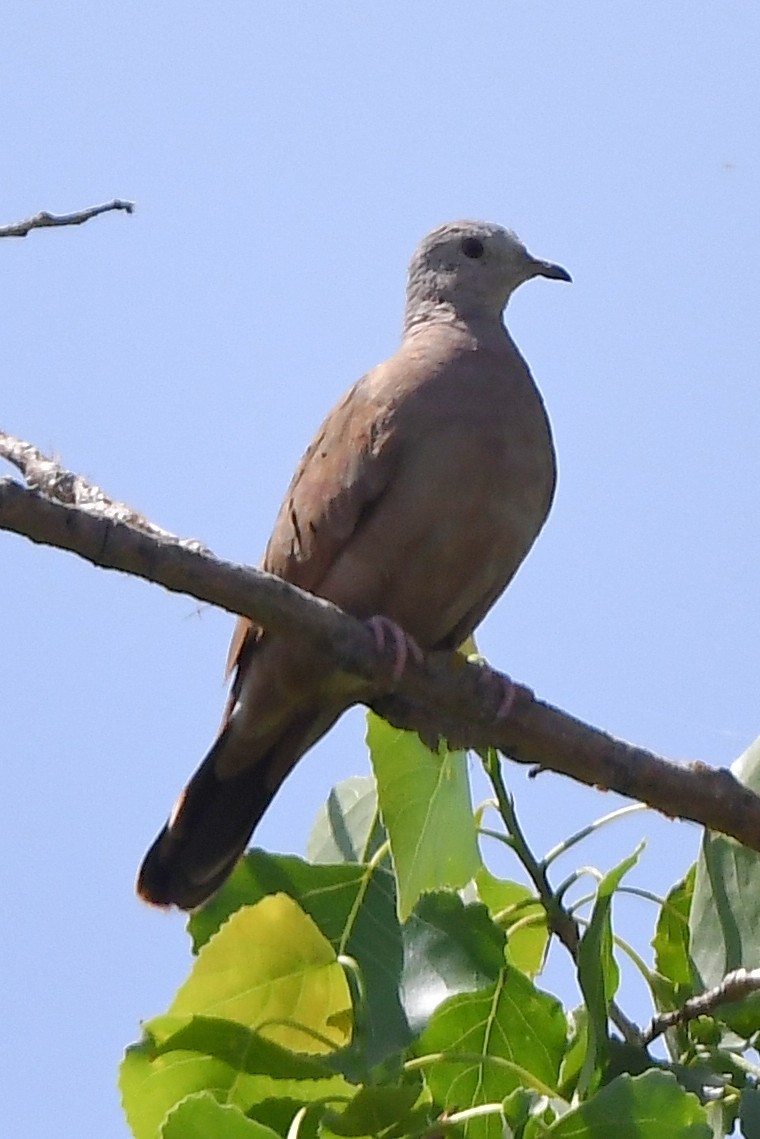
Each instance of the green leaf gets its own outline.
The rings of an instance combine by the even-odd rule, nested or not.
[[[388,1128],[400,1126],[404,1131],[412,1129],[407,1127],[413,1117],[413,1109],[419,1098],[421,1089],[421,1080],[417,1077],[401,1084],[362,1087],[342,1112],[328,1112],[324,1120],[325,1126],[334,1134],[348,1137],[377,1135]]]
[[[297,1126],[297,1139],[317,1139],[321,1117],[324,1113],[323,1101],[302,1102],[291,1098],[281,1098],[268,1098],[250,1107],[246,1113],[247,1118],[255,1120],[274,1131],[280,1136],[288,1136],[295,1117],[306,1105],[311,1108],[306,1114],[302,1113]]]
[[[731,766],[731,771],[738,780],[757,794],[760,794],[760,736],[746,750]]]
[[[512,1135],[518,1139],[522,1139],[531,1121],[537,1122],[536,1117],[541,1118],[545,1114],[547,1103],[545,1097],[539,1095],[534,1091],[528,1091],[522,1088],[516,1088],[502,1103],[505,1125],[503,1134],[505,1139],[511,1139]],[[543,1135],[546,1128],[542,1128],[538,1134]]]
[[[690,925],[692,957],[704,990],[717,986],[728,972],[740,967],[754,969],[760,966],[760,898],[757,884],[760,879],[760,856],[725,836],[705,832],[698,862]],[[755,994],[737,1005],[719,1007],[714,1013],[741,1035],[747,1037],[756,1032],[760,1023],[760,994]]]
[[[545,1134],[554,1139],[634,1139],[712,1139],[712,1131],[707,1122],[706,1114],[695,1096],[683,1090],[672,1075],[654,1070],[638,1076],[621,1075],[582,1104],[559,1119]]]
[[[201,908],[189,914],[187,920],[187,930],[192,939],[192,952],[197,955],[202,948],[232,915],[244,906],[255,904],[268,894],[279,892],[290,892],[281,885],[274,885],[270,888],[263,888],[258,878],[257,856],[261,853],[264,858],[269,858],[262,852],[252,850],[239,860],[221,889]]]
[[[642,847],[641,843],[632,854],[604,876],[598,886],[596,899],[589,924],[580,941],[578,952],[578,978],[588,1011],[588,1047],[578,1086],[583,1095],[597,1085],[601,1078],[608,1056],[608,1010],[619,983],[619,973],[613,954],[611,915],[612,898],[623,877],[637,863]]]
[[[183,1017],[163,1016],[152,1019],[144,1028],[152,1040],[156,1057],[174,1051],[184,1051],[204,1054],[226,1062],[240,1072],[251,1074],[264,1074],[276,1079],[302,1080],[331,1078],[334,1072],[317,1058],[293,1052],[276,1044],[241,1024],[231,1020],[201,1016]]]
[[[464,992],[470,992],[490,986],[500,977],[504,964],[504,935],[491,920],[485,907],[478,903],[466,905],[456,893],[438,892],[421,898],[414,912],[402,929],[404,949],[404,970],[402,980],[403,1004],[412,1031],[416,1033],[422,1030],[437,1007],[448,997]]]
[[[390,892],[395,907],[393,876],[390,872],[355,864],[313,864],[294,856],[274,855],[255,849],[248,852],[238,863],[228,883],[200,910],[190,916],[187,927],[193,937],[195,953],[241,905],[252,905],[273,893],[284,893],[294,899],[319,927],[338,953],[343,952],[357,920],[356,902],[363,902],[367,895],[377,890],[386,898]],[[383,951],[401,960],[400,933],[397,950],[393,952],[390,945],[384,945]]]
[[[307,848],[308,859],[316,863],[364,863],[371,859],[385,840],[385,833],[380,821],[375,780],[370,776],[349,778],[335,786],[331,791],[325,805],[320,809],[309,838]]]
[[[760,855],[725,836],[707,833],[704,838],[697,869],[690,923],[692,956],[706,988],[717,985],[726,973],[739,967],[754,968],[760,966]],[[759,782],[760,774],[760,741],[756,741],[733,766],[734,773],[751,787]]]
[[[612,1036],[609,1041],[608,1061],[604,1074],[604,1084],[610,1083],[615,1078],[623,1074],[637,1076],[654,1067],[652,1057],[645,1047],[623,1040],[616,1036]]]
[[[169,1011],[172,1016],[199,1014],[227,1018],[256,1029],[262,1036],[294,1051],[322,1054],[348,1045],[351,1034],[351,1000],[345,976],[332,947],[309,916],[286,894],[273,894],[237,911],[202,949],[187,981],[180,987]]]
[[[435,1007],[451,995],[488,986],[498,977],[504,961],[504,937],[481,904],[465,905],[458,895],[441,891],[423,897],[403,928],[397,920],[393,875],[381,869],[355,865],[312,865],[292,856],[272,856],[256,849],[248,853],[235,870],[230,885],[189,921],[198,946],[202,946],[241,902],[252,904],[273,892],[284,892],[294,898],[330,941],[335,951],[355,958],[361,971],[366,997],[358,1027],[367,1063],[371,1066],[404,1049],[415,1032],[423,1028]]]
[[[292,1056],[271,1044],[272,1072],[251,1075],[264,1066],[267,1043],[240,1026],[204,1018],[176,1018],[162,1017],[148,1023],[144,1040],[128,1049],[121,1066],[119,1082],[125,1114],[136,1139],[156,1139],[162,1120],[175,1105],[189,1094],[211,1089],[218,1098],[237,1105],[247,1115],[257,1105],[286,1096],[295,1103],[291,1116],[301,1104],[337,1097],[351,1097],[356,1091],[338,1074],[319,1079],[316,1073],[320,1062],[312,1058]],[[295,1078],[282,1078],[289,1073]]]
[[[747,1087],[742,1091],[740,1107],[740,1122],[744,1139],[760,1139],[760,1090],[755,1087]]]
[[[671,1011],[681,1007],[698,989],[698,980],[690,955],[689,919],[693,896],[696,867],[692,866],[686,877],[672,888],[661,908],[652,945],[655,951],[655,970],[649,973],[650,986],[658,1011]],[[678,1042],[678,1052],[682,1051],[688,1044],[688,1029],[683,1025],[671,1030]]]
[[[568,1023],[570,1031],[568,1043],[561,1063],[559,1086],[562,1097],[568,1101],[572,1099],[578,1084],[588,1049],[588,1013],[585,1005],[580,1005],[568,1014]]]
[[[704,989],[719,985],[726,973],[741,967],[751,969],[760,967],[760,855],[726,836],[705,832],[697,865],[695,885],[690,917],[691,955]],[[716,1014],[742,1036],[751,1036],[760,1022],[760,995],[756,994],[739,1005],[721,1007]],[[733,765],[734,774],[755,791],[760,787],[760,741],[756,741]]]
[[[655,951],[655,964],[658,972],[672,982],[681,996],[686,999],[693,994],[694,975],[690,954],[689,918],[693,897],[696,867],[692,866],[685,878],[671,889],[660,911],[652,944]]]
[[[230,881],[208,905],[190,918],[189,925],[197,947],[201,947],[241,903],[252,904],[273,893],[282,892],[295,899],[316,924],[336,952],[354,957],[361,971],[367,1001],[359,1011],[358,1032],[366,1061],[371,1067],[405,1048],[411,1036],[399,995],[403,961],[402,932],[397,919],[394,877],[389,871],[358,865],[314,865],[292,856],[274,856],[255,849],[241,859]]]
[[[499,926],[507,932],[507,960],[530,977],[536,976],[543,967],[549,942],[549,935],[544,908],[536,899],[535,893],[522,884],[507,880],[496,879],[485,867],[481,867],[475,877],[478,894]]]
[[[481,865],[464,751],[448,751],[443,744],[437,753],[431,752],[415,733],[399,731],[369,711],[367,739],[377,783],[382,818],[389,837],[398,884],[398,910],[402,922],[410,915],[418,898],[425,893],[447,887],[457,889],[467,885]]]
[[[161,1129],[161,1139],[207,1139],[212,1136],[216,1139],[280,1139],[277,1133],[257,1122],[250,1120],[235,1105],[219,1103],[210,1092],[205,1092],[187,1097],[175,1107],[167,1117]]]
[[[207,1057],[177,1052],[165,1057],[156,1057],[151,1040],[145,1040],[128,1048],[120,1069],[119,1084],[124,1112],[135,1139],[156,1139],[161,1124],[168,1111],[188,1094],[209,1089],[230,1090],[238,1084],[238,1073],[226,1063]]]
[[[560,1064],[566,1047],[566,1023],[562,1008],[554,998],[539,991],[525,975],[509,966],[489,989],[452,998],[436,1011],[415,1048],[416,1056],[429,1058],[424,1070],[427,1083],[439,1107],[447,1111],[459,1111],[485,1104],[499,1104],[518,1087],[535,1090],[544,1095],[556,1095]],[[500,1114],[472,1118],[461,1127],[469,1139],[502,1139],[502,1120]]]

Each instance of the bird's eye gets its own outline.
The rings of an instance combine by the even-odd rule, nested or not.
[[[483,256],[485,249],[482,241],[474,237],[465,237],[461,243],[461,249],[465,256],[471,259],[478,259]]]

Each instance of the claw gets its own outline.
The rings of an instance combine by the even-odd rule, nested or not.
[[[394,653],[393,682],[398,682],[403,674],[410,656],[416,663],[421,664],[424,660],[424,654],[413,638],[402,629],[397,623],[382,615],[376,615],[366,621],[367,625],[372,633],[379,652],[384,653],[389,640]]]
[[[515,699],[517,690],[516,687],[508,677],[500,676],[503,687],[503,693],[502,698],[496,713],[496,719],[506,719],[509,715],[512,709]]]
[[[483,683],[500,697],[500,701],[496,711],[495,718],[499,720],[507,719],[512,710],[517,692],[517,687],[510,678],[484,664],[481,675]]]

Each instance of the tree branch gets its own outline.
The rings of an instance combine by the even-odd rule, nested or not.
[[[679,765],[612,737],[535,698],[530,690],[520,684],[509,717],[499,720],[484,702],[479,666],[451,653],[429,653],[422,665],[410,660],[400,681],[393,683],[392,662],[379,653],[368,627],[335,606],[262,571],[217,559],[197,542],[182,541],[148,521],[19,440],[0,434],[0,455],[15,463],[39,490],[25,488],[9,479],[0,480],[0,528],[20,534],[35,542],[68,550],[101,567],[122,571],[249,618],[266,629],[301,640],[323,656],[349,701],[369,704],[397,726],[417,730],[427,739],[442,735],[455,745],[481,750],[492,746],[519,763],[535,765],[639,800],[669,816],[691,820],[735,838],[760,852],[760,799],[728,772],[699,762]]]
[[[48,228],[79,225],[103,213],[114,211],[124,211],[130,214],[134,212],[136,206],[133,202],[117,199],[112,201],[63,215],[55,215],[43,210],[29,219],[0,227],[0,238],[7,237],[24,237],[33,229]]]
[[[648,1046],[660,1035],[669,1029],[689,1022],[702,1016],[711,1016],[718,1007],[740,1001],[760,990],[760,969],[747,970],[742,967],[727,974],[719,985],[695,997],[688,999],[680,1009],[662,1013],[655,1017],[641,1037],[640,1042],[641,1046]]]
[[[0,431],[0,456],[16,467],[23,475],[28,488],[38,492],[46,498],[56,502],[93,512],[101,519],[124,523],[155,538],[210,553],[202,544],[194,540],[180,540],[175,535],[151,522],[129,505],[112,499],[99,487],[76,474],[63,468],[56,460],[47,457],[31,444]]]

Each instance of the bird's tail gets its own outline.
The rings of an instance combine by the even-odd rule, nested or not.
[[[139,870],[136,888],[140,897],[152,904],[164,907],[175,905],[184,910],[192,910],[202,905],[221,887],[245,849],[253,831],[285,778],[301,756],[332,724],[339,713],[328,714],[322,710],[299,716],[273,745],[260,755],[247,754],[255,751],[255,744],[238,738],[230,724],[224,729],[180,796],[168,821],[148,851]]]

